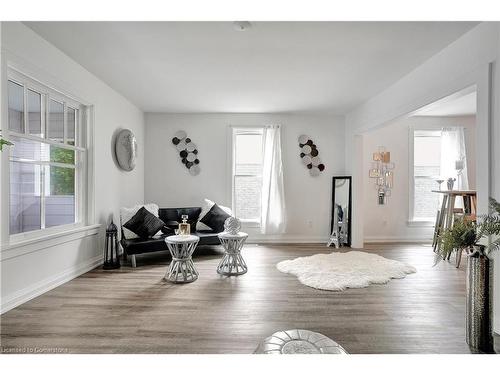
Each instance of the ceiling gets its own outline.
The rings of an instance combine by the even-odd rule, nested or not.
[[[252,22],[252,27],[246,31],[236,31],[231,22],[25,22],[28,26],[145,111],[154,112],[321,112],[344,114],[392,84],[476,25],[472,22]]]
[[[442,99],[426,106],[414,113],[413,116],[426,116],[447,117],[476,115],[477,99],[477,94],[474,87],[474,91],[466,93],[458,93]]]

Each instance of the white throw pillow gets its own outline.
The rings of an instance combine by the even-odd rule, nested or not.
[[[150,212],[157,217],[159,217],[159,206],[153,203],[149,204],[141,205],[137,205],[131,208],[120,208],[120,219],[123,232],[125,239],[129,239],[140,238],[136,234],[128,229],[122,226],[133,217],[141,207],[144,207]],[[161,235],[162,231],[158,231],[154,237]]]
[[[213,229],[201,222],[201,219],[208,213],[215,203],[215,202],[212,201],[208,199],[204,199],[204,200],[201,206],[202,209],[196,225],[196,230],[207,231],[209,231]],[[232,211],[230,208],[223,206],[219,205],[219,207],[229,215],[232,215]]]

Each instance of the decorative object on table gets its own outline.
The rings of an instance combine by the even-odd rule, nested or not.
[[[298,137],[299,146],[301,149],[300,155],[302,162],[309,170],[310,175],[314,177],[320,175],[320,173],[324,171],[325,167],[321,160],[319,156],[319,152],[316,145],[313,142],[307,135],[302,135]]]
[[[445,180],[441,178],[438,178],[435,180],[438,184],[438,189],[441,190],[442,190],[441,184],[442,186],[442,184]]]
[[[12,146],[13,144],[13,143],[3,138],[3,136],[1,134],[1,129],[0,132],[0,152],[3,151],[3,146]]]
[[[348,288],[362,288],[367,287],[371,284],[384,284],[388,282],[393,278],[405,278],[407,274],[415,273],[416,269],[409,265],[398,261],[385,258],[375,254],[357,251],[351,251],[344,253],[335,252],[328,254],[318,254],[311,256],[282,261],[276,266],[279,271],[297,276],[298,280],[303,284],[310,287],[318,289],[336,291],[342,291]]]
[[[369,177],[375,179],[375,186],[377,191],[378,205],[384,205],[387,201],[387,197],[391,196],[391,193],[393,185],[393,179],[394,175],[393,171],[395,166],[393,162],[390,161],[390,152],[386,151],[385,147],[379,145],[378,151],[374,153],[372,157],[373,161],[371,168],[369,171]]]
[[[181,215],[182,222],[180,224],[179,222],[178,234],[181,235],[190,235],[190,225],[187,221],[188,219],[188,215]]]
[[[461,159],[455,161],[455,168],[457,175],[457,185],[459,188],[464,185],[463,184],[462,179],[463,181],[463,174],[465,167],[465,161],[462,157]]]
[[[229,276],[234,276],[244,274],[249,270],[241,254],[241,250],[245,241],[248,237],[248,233],[241,232],[233,234],[223,232],[218,234],[219,239],[225,251],[224,257],[218,265],[217,272],[222,275]]]
[[[351,183],[351,176],[336,176],[332,178],[332,201],[330,233],[330,238],[326,247],[330,247],[333,243],[337,249],[341,246],[351,246],[351,194],[352,190]]]
[[[122,129],[116,137],[115,146],[115,153],[118,164],[122,170],[128,171],[132,171],[135,167],[136,163],[137,151],[137,142],[135,137],[133,133],[128,129]]]
[[[224,232],[230,234],[234,235],[238,234],[241,228],[241,224],[240,220],[233,216],[232,216],[228,218],[227,218],[224,223]]]
[[[255,352],[257,354],[348,354],[343,347],[326,336],[316,332],[300,329],[293,329],[291,330],[275,332],[261,343]]]
[[[480,216],[477,223],[465,217],[456,220],[453,226],[445,230],[439,238],[440,244],[438,253],[436,257],[436,262],[448,258],[451,252],[455,251],[460,252],[464,249],[467,253],[466,294],[466,342],[472,349],[483,352],[493,352],[492,316],[493,284],[493,263],[489,257],[491,251],[500,249],[500,203],[490,197],[490,214]],[[480,245],[481,240],[489,238],[491,235],[496,237],[488,246]]]
[[[103,269],[107,270],[120,268],[120,263],[118,251],[119,251],[118,236],[118,229],[112,220],[106,229],[105,240],[105,245],[104,258]]]
[[[454,184],[454,183],[456,180],[455,178],[451,178],[451,177],[447,179],[447,189],[449,190],[453,190]]]
[[[172,137],[172,142],[175,146],[178,152],[181,159],[182,164],[186,167],[191,175],[195,176],[200,173],[200,166],[199,168],[200,161],[198,157],[198,151],[197,147],[187,135],[185,131],[180,130],[175,133],[173,139]]]
[[[199,275],[192,260],[192,255],[199,241],[199,237],[192,235],[177,235],[164,238],[171,255],[172,259],[165,276],[165,280],[175,283],[188,283],[196,281]]]

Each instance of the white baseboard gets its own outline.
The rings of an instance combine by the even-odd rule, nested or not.
[[[267,236],[258,236],[252,235],[247,239],[246,243],[251,244],[291,244],[296,243],[300,244],[311,243],[322,243],[326,245],[328,241],[329,237],[317,236],[289,236],[285,235],[281,237]]]
[[[419,237],[397,237],[393,236],[389,237],[386,236],[382,237],[366,237],[364,240],[365,243],[420,243],[430,243],[432,242],[432,238]]]
[[[102,264],[103,260],[101,254],[73,267],[59,274],[36,283],[29,286],[11,295],[6,296],[2,296],[0,315],[16,307],[73,279],[93,269]]]

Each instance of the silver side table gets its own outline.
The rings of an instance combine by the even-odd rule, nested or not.
[[[193,282],[198,279],[198,273],[192,260],[192,255],[199,241],[199,237],[192,235],[174,235],[166,238],[165,241],[172,256],[172,260],[164,278],[168,281],[175,283],[188,283]]]
[[[248,233],[240,232],[237,234],[231,234],[224,232],[218,234],[219,239],[225,250],[224,256],[218,266],[217,271],[219,274],[227,276],[241,275],[246,273],[248,269],[246,264],[241,254],[241,250],[245,241],[248,237]]]

